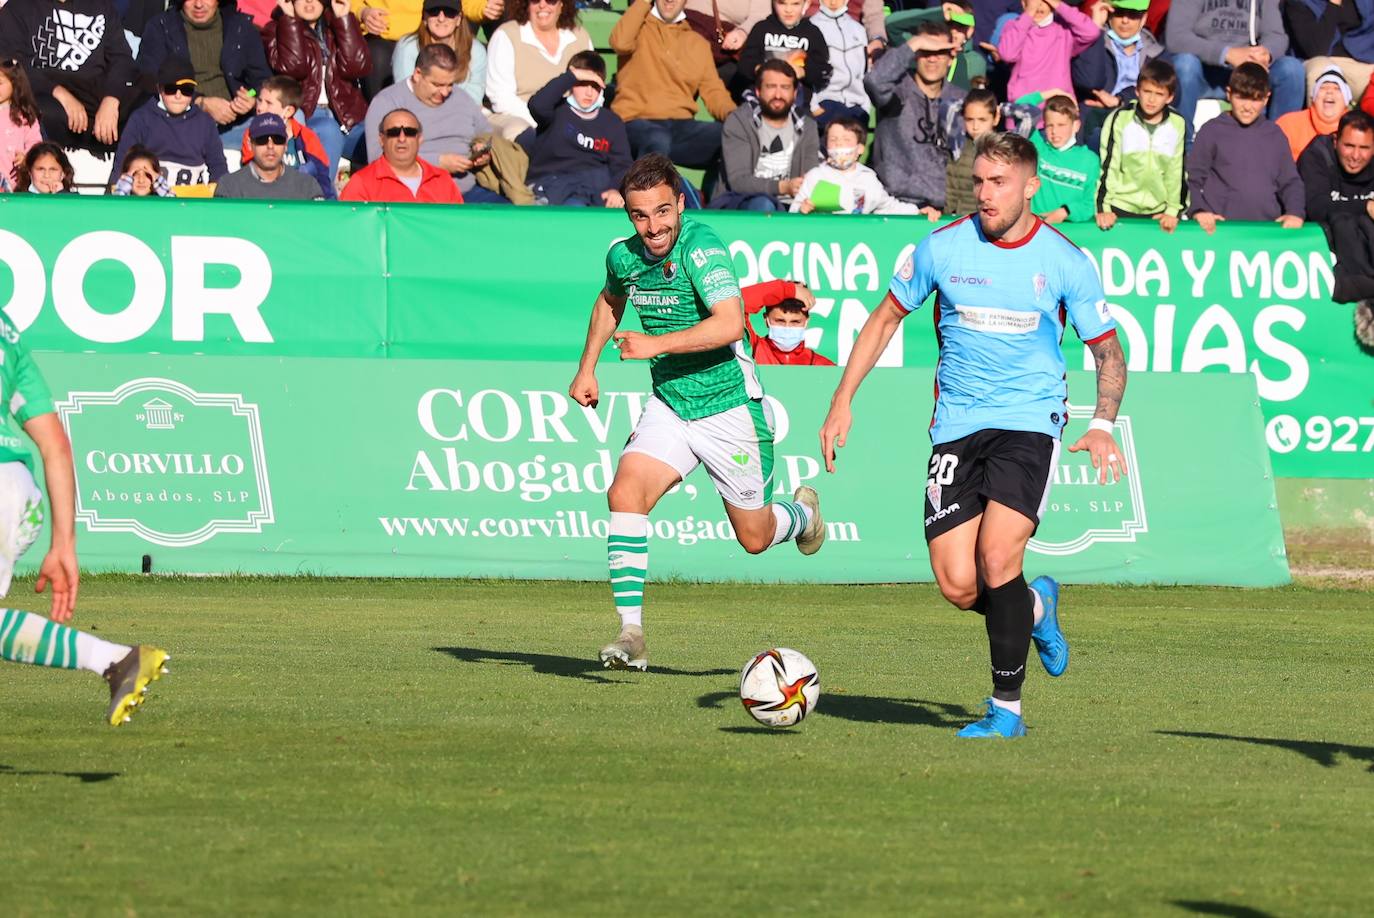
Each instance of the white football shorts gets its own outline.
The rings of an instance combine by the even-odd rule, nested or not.
[[[774,420],[771,408],[762,398],[701,419],[684,420],[656,396],[650,398],[622,453],[642,453],[673,467],[684,480],[699,464],[704,465],[722,499],[731,505],[743,509],[758,509],[766,504],[773,484],[773,452]]]
[[[41,533],[44,521],[43,498],[27,466],[21,462],[0,463],[0,597],[7,594],[16,564]]]

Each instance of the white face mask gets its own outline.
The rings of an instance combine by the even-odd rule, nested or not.
[[[852,167],[857,161],[859,157],[859,147],[832,147],[827,150],[827,163],[837,169],[843,171]]]
[[[605,95],[603,90],[589,107],[582,107],[570,93],[566,98],[567,104],[579,112],[586,114],[590,114],[595,112],[603,106]]]
[[[848,15],[848,11],[847,6],[842,6],[837,10],[832,10],[822,3],[819,8],[819,12],[828,17],[834,19],[838,19],[844,16]]]
[[[803,342],[805,326],[779,326],[769,325],[768,330],[768,338],[781,350],[787,352],[794,350]]]

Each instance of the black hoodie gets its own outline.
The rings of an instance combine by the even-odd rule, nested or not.
[[[746,39],[739,56],[739,81],[746,86],[754,86],[757,68],[766,60],[777,58],[784,60],[796,68],[799,63],[803,64],[806,73],[799,80],[814,93],[827,87],[830,76],[829,50],[823,35],[815,25],[804,17],[792,28],[786,27],[774,13],[756,24]]]
[[[1374,198],[1374,158],[1358,173],[1349,176],[1341,167],[1335,148],[1334,135],[1325,135],[1314,138],[1297,160],[1298,170],[1304,184],[1306,196],[1307,219],[1322,223],[1327,230],[1329,241],[1333,232],[1343,221],[1366,216],[1366,203]]]
[[[137,93],[133,86],[137,71],[116,8],[110,0],[10,0],[0,11],[0,58],[14,58],[24,63],[35,95],[41,98],[50,95],[56,86],[63,86],[89,109],[95,109],[104,96],[113,96],[127,107]]]

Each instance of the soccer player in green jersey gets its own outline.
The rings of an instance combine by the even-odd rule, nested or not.
[[[44,520],[43,501],[32,474],[33,458],[14,422],[32,439],[42,459],[52,517],[51,546],[39,569],[36,591],[41,593],[51,583],[51,618],[14,609],[0,609],[0,659],[63,669],[86,669],[105,677],[112,695],[106,718],[113,727],[128,721],[145,695],[149,683],[159,678],[170,655],[155,647],[117,645],[63,624],[71,619],[77,599],[79,572],[75,549],[74,503],[75,481],[70,441],[56,414],[47,386],[15,329],[0,317],[0,487],[0,596],[7,594],[15,564],[40,534]]]
[[[594,368],[604,347],[613,337],[623,360],[649,360],[654,391],[622,453],[609,492],[608,566],[615,606],[622,622],[618,638],[599,652],[605,668],[648,668],[642,618],[643,595],[648,563],[649,514],[660,498],[701,463],[712,477],[738,541],[752,555],[790,539],[807,556],[821,548],[825,535],[817,494],[811,487],[798,487],[791,501],[769,501],[773,487],[773,420],[743,336],[745,319],[740,289],[728,251],[712,229],[685,217],[681,181],[668,157],[653,153],[634,162],[620,188],[636,236],[616,243],[607,254],[605,284],[593,307],[584,352],[568,394],[582,406],[596,406],[599,392]],[[645,332],[616,331],[628,302],[635,306]]]

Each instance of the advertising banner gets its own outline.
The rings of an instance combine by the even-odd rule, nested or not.
[[[155,571],[398,576],[501,576],[598,580],[605,576],[606,492],[619,454],[647,398],[646,366],[603,365],[599,406],[586,410],[567,398],[568,364],[489,361],[295,359],[42,354],[38,356],[75,447],[79,552],[86,569],[134,571],[149,554]],[[1085,454],[1063,453],[1028,566],[1070,582],[1205,583],[1263,586],[1287,582],[1288,573],[1253,378],[1247,375],[1160,375],[1133,380],[1116,433],[1132,473],[1123,482],[1101,485]],[[776,418],[775,497],[808,482],[821,491],[829,542],[810,559],[785,544],[761,556],[748,556],[735,542],[710,479],[699,469],[667,495],[653,515],[651,576],[711,580],[899,582],[931,579],[921,520],[929,457],[929,370],[876,369],[856,402],[856,425],[833,476],[821,471],[817,434],[840,370],[769,367],[764,376]],[[1092,375],[1072,372],[1070,442],[1086,428],[1095,389]],[[1202,403],[1207,413],[1179,409]]]
[[[576,361],[584,339],[587,316],[604,279],[604,256],[611,243],[632,231],[622,212],[601,209],[437,207],[204,201],[30,200],[0,197],[0,303],[34,349],[68,352],[380,357],[407,359]],[[1360,350],[1352,334],[1352,307],[1330,303],[1332,261],[1319,228],[1286,231],[1274,225],[1227,223],[1211,237],[1187,222],[1170,236],[1149,222],[1122,221],[1105,234],[1092,225],[1060,226],[1097,264],[1134,373],[1222,373],[1254,375],[1266,418],[1266,438],[1277,474],[1298,477],[1374,477],[1374,359]],[[841,365],[899,263],[935,225],[918,218],[768,215],[708,211],[695,214],[721,233],[744,285],[781,277],[806,282],[818,296],[806,341]],[[928,317],[917,312],[893,340],[879,366],[933,367],[938,352]],[[1064,339],[1071,366],[1088,370],[1090,357],[1071,330]]]

